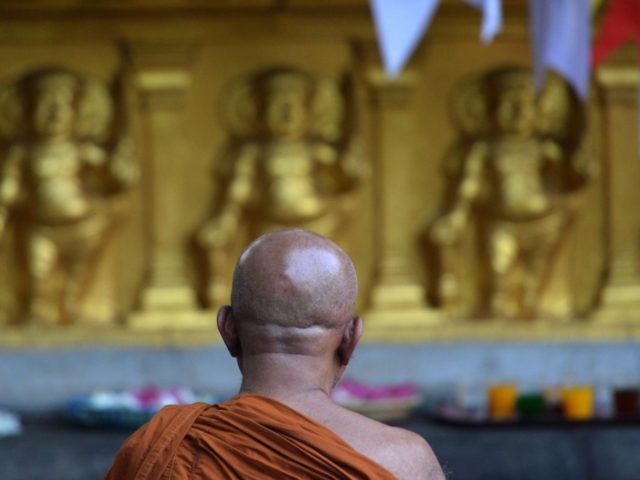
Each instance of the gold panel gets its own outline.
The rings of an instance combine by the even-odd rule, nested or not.
[[[64,69],[45,68],[30,71],[18,78],[4,83],[1,96],[3,161],[0,167],[0,238],[8,239],[3,249],[3,293],[5,321],[10,324],[44,324],[103,323],[113,321],[117,316],[112,290],[115,274],[105,261],[113,234],[126,208],[119,198],[137,179],[137,169],[127,131],[128,124],[122,103],[115,105],[107,85]]]
[[[432,299],[449,317],[525,320],[546,318],[564,321],[576,319],[578,315],[570,285],[568,267],[576,261],[567,257],[574,225],[581,216],[582,193],[588,188],[596,167],[590,147],[585,141],[585,115],[581,104],[570,88],[558,77],[550,76],[541,92],[536,95],[532,70],[514,67],[501,67],[464,80],[453,91],[453,114],[458,136],[445,155],[443,169],[445,180],[442,211],[424,231],[424,250],[430,260],[425,270],[432,274]],[[594,210],[591,215],[602,215]]]
[[[24,144],[34,159],[42,140],[32,126],[19,135],[4,133],[0,167],[4,191],[0,206],[8,215],[0,256],[0,345],[11,347],[92,343],[192,345],[216,341],[212,320],[215,307],[226,299],[231,259],[252,236],[278,225],[314,226],[337,239],[354,258],[361,282],[360,310],[368,321],[366,339],[392,341],[500,339],[621,339],[640,337],[640,286],[637,238],[640,228],[637,149],[636,66],[631,51],[617,55],[596,74],[589,102],[580,109],[563,85],[549,103],[586,125],[568,137],[536,131],[513,135],[514,117],[491,129],[498,117],[485,118],[471,136],[452,111],[465,100],[464,79],[492,83],[486,77],[508,65],[523,87],[482,86],[465,108],[517,94],[527,99],[510,101],[514,111],[543,110],[544,99],[534,101],[529,78],[530,46],[527,1],[504,0],[504,30],[490,46],[479,43],[480,14],[459,0],[443,0],[432,26],[401,77],[389,78],[382,73],[367,1],[363,0],[153,0],[87,2],[79,0],[43,0],[34,2],[0,1],[0,84],[7,86],[47,66],[70,72],[77,82],[103,85],[117,120],[103,137],[68,132],[67,153],[55,156],[51,184],[40,180],[19,185],[30,194],[20,211],[12,205],[14,151]],[[58,228],[84,248],[69,249],[69,265],[56,267],[56,279],[46,279],[42,287],[62,290],[73,284],[87,291],[61,306],[45,308],[50,326],[36,325],[38,315],[27,314],[29,289],[27,260],[42,266],[46,252],[15,255],[17,246],[28,244],[22,225],[43,229],[42,216],[56,194],[39,203],[36,192],[60,188],[65,209],[89,198],[114,228],[88,227],[88,236],[105,241],[101,248],[91,249],[74,227]],[[425,246],[425,238],[439,238],[440,224],[477,188],[496,197],[505,192],[491,188],[497,164],[516,168],[515,176],[501,178],[517,191],[507,204],[475,195],[458,243],[442,242],[440,250]],[[542,202],[554,203],[553,214],[538,222],[495,217],[495,210],[522,201],[530,207],[537,202],[533,190],[518,190],[524,178],[538,183]],[[125,164],[138,172],[107,196],[101,193],[116,178],[118,151],[128,131],[134,151]],[[88,142],[106,159],[100,175],[75,169],[75,151]],[[501,278],[490,260],[507,263],[514,245],[521,249],[533,236],[541,241],[513,263],[520,274]],[[445,174],[453,144],[469,150],[454,161],[462,168]],[[3,113],[39,100],[31,92],[19,102],[2,102]],[[483,236],[489,229],[501,235],[497,257]],[[270,111],[290,114],[283,133],[274,126]],[[441,273],[447,255],[463,277]],[[24,128],[3,114],[3,132]],[[251,203],[237,200],[245,187],[251,191]],[[324,134],[312,124],[320,118],[326,119]],[[298,215],[317,206],[323,215]],[[53,97],[64,97],[65,87],[55,86]],[[269,187],[283,201],[277,202],[264,192]],[[95,275],[75,274],[75,264]],[[338,87],[348,77],[348,93]],[[537,293],[526,294],[525,282]],[[81,184],[82,192],[68,193]]]
[[[194,250],[199,281],[197,286],[201,303],[209,307],[221,305],[228,302],[233,264],[240,252],[239,247],[269,231],[285,228],[298,227],[309,229],[332,239],[346,248],[353,216],[353,198],[367,172],[353,106],[352,83],[318,79],[301,70],[289,67],[278,67],[259,71],[236,80],[223,90],[220,101],[228,135],[228,139],[217,163],[216,181],[217,185],[212,215],[195,233]]]

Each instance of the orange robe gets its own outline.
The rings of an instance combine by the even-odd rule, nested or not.
[[[241,395],[227,402],[214,405],[200,404],[165,407],[147,424],[132,435],[121,448],[105,480],[130,480],[259,479],[263,478],[284,479],[391,479],[395,478],[388,470],[356,451],[332,431],[278,401],[258,395]]]

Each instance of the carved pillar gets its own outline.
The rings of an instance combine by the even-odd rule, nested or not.
[[[187,44],[177,44],[136,43],[130,46],[129,51],[134,72],[135,87],[139,101],[140,125],[143,135],[143,186],[145,193],[146,228],[147,262],[148,267],[147,282],[141,295],[141,310],[130,317],[131,326],[147,328],[188,326],[200,322],[193,290],[187,281],[184,229],[180,207],[185,204],[180,199],[188,194],[183,173],[187,167],[189,159],[184,133],[186,98],[192,79],[191,68],[195,54],[194,46]]]
[[[604,123],[606,143],[604,152],[607,160],[607,168],[605,178],[607,204],[609,273],[602,297],[601,309],[596,314],[596,320],[605,321],[633,320],[640,322],[640,260],[639,256],[640,242],[640,191],[637,184],[640,173],[637,138],[638,126],[637,96],[640,79],[636,65],[604,67],[597,72],[597,79],[603,90],[603,99],[607,116]]]
[[[373,74],[369,78],[374,104],[375,137],[378,143],[374,147],[377,157],[376,174],[378,197],[380,199],[378,223],[379,229],[379,260],[376,283],[372,292],[371,305],[373,309],[420,308],[424,307],[424,290],[417,280],[416,274],[410,261],[410,251],[414,242],[409,236],[410,232],[405,231],[408,224],[406,213],[407,189],[412,173],[408,167],[411,163],[412,146],[415,142],[415,120],[411,114],[410,101],[416,81],[414,76],[407,74],[396,79],[390,79],[381,73]]]
[[[405,208],[412,200],[412,193],[408,187],[414,174],[411,169],[418,123],[410,104],[418,78],[414,73],[406,73],[394,78],[387,77],[377,66],[369,67],[373,63],[365,61],[365,76],[371,94],[373,126],[371,152],[375,160],[374,187],[376,191],[377,261],[376,272],[370,300],[370,310],[366,315],[371,326],[390,327],[420,325],[435,318],[432,312],[426,308],[424,286],[420,283],[415,266],[415,232],[410,231],[410,211]],[[372,56],[365,54],[368,49],[364,46],[365,58]]]

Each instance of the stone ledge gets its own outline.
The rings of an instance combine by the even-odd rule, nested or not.
[[[531,322],[495,320],[451,320],[437,319],[432,314],[416,313],[410,314],[406,313],[389,313],[380,318],[381,313],[365,315],[365,330],[362,343],[412,344],[442,342],[538,342],[619,342],[640,340],[640,322],[624,322],[577,320],[573,322],[559,322],[540,320]],[[180,328],[165,323],[159,327],[129,326],[109,327],[105,326],[27,327],[5,327],[0,330],[0,349],[66,348],[94,345],[142,347],[196,347],[221,344],[221,339],[215,327],[215,318],[213,314],[201,314],[208,320],[199,324],[193,323]]]

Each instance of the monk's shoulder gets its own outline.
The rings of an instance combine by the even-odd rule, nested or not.
[[[383,436],[386,440],[378,453],[381,463],[388,465],[388,469],[400,479],[429,480],[444,480],[445,477],[441,466],[428,442],[418,434],[404,429],[385,425]]]
[[[423,480],[440,480],[445,478],[439,463],[432,449],[423,437],[411,431],[397,427],[390,426],[359,414],[355,412],[342,410],[342,414],[334,417],[340,420],[340,424],[334,423],[334,430],[338,433],[357,450],[384,467],[400,479]]]
[[[118,451],[109,471],[104,478],[104,480],[115,480],[134,476],[138,468],[149,448],[148,438],[150,431],[153,427],[150,422],[141,427],[128,437]]]
[[[167,426],[176,418],[184,414],[185,410],[184,406],[171,405],[162,408],[152,419],[137,430],[126,440],[119,450],[109,471],[103,480],[115,480],[123,478],[133,478],[150,450],[167,431]]]

